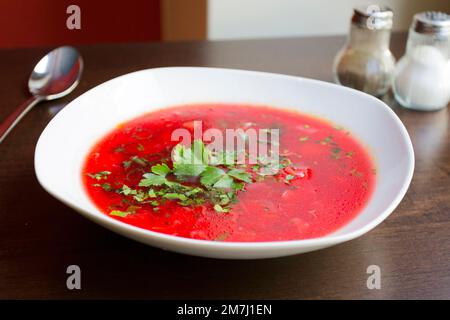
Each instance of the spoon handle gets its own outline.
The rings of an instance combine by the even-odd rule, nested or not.
[[[33,96],[23,103],[3,121],[0,124],[0,144],[9,133],[15,126],[33,106],[37,104],[37,103],[42,100],[35,96]]]

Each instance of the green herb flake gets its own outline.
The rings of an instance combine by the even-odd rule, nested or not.
[[[144,167],[148,165],[149,164],[147,160],[144,158],[136,156],[132,156],[127,160],[122,162],[122,166],[126,169],[130,168],[133,163],[135,163],[140,166]]]
[[[202,188],[198,187],[191,189],[185,193],[189,197],[205,192],[204,191]]]
[[[219,196],[219,204],[223,206],[224,205],[226,205],[230,203],[231,202],[231,198],[227,195],[229,194],[222,194],[220,195]]]
[[[216,167],[209,166],[202,172],[201,176],[200,181],[202,185],[210,187],[211,186],[217,182],[221,177],[225,175],[225,171],[221,169]]]
[[[261,166],[258,164],[256,164],[250,169],[255,172],[260,170]]]
[[[123,169],[127,169],[131,166],[132,162],[131,160],[126,160],[128,161],[123,161],[122,164],[122,166],[125,168]]]
[[[137,157],[139,156],[133,156],[131,159],[131,161],[141,166],[145,166],[149,163],[148,162],[145,158]]]
[[[350,173],[351,175],[357,177],[361,177],[362,175],[362,173],[358,171],[354,168],[350,171]]]
[[[232,187],[234,180],[233,182],[233,178],[227,175],[224,175],[213,185],[215,189],[216,188],[227,189]]]
[[[113,189],[109,183],[104,183],[102,185],[101,183],[101,187],[104,188],[102,189],[108,192],[113,190]]]
[[[325,145],[329,144],[332,141],[333,137],[332,135],[329,136],[320,141],[320,144]]]
[[[295,176],[293,175],[287,174],[284,180],[284,181],[286,184],[290,184],[290,180],[291,181],[295,179]]]
[[[111,173],[110,171],[101,171],[94,174],[88,173],[87,175],[92,178],[98,180],[106,179]]]
[[[233,169],[229,171],[228,170],[227,174],[232,177],[238,180],[243,181],[248,183],[252,183],[252,179],[250,174],[243,170],[237,169]]]
[[[229,209],[228,208],[224,208],[219,204],[215,204],[214,206],[214,210],[217,212],[221,213],[225,213],[229,212]]]
[[[230,233],[229,232],[225,232],[220,234],[213,240],[216,241],[224,241],[229,237]]]
[[[237,191],[244,190],[245,186],[244,182],[233,182],[232,187],[233,190]]]
[[[163,195],[163,197],[169,200],[177,200],[186,201],[187,199],[187,198],[184,194],[176,193],[167,193]]]
[[[158,197],[157,196],[154,190],[153,189],[149,189],[147,193],[149,197],[154,198]]]
[[[164,164],[158,164],[151,167],[151,170],[154,174],[162,176],[166,176],[167,174],[171,172],[171,170],[167,165],[163,163]]]
[[[164,184],[167,181],[165,177],[151,173],[147,173],[143,175],[144,180],[143,178],[139,183],[140,188],[141,187],[160,186]]]
[[[342,150],[339,148],[333,148],[331,151],[332,153],[337,154],[341,152]]]
[[[138,192],[136,190],[132,189],[126,185],[124,184],[121,189],[120,192],[121,193],[127,196],[128,195],[134,195]]]
[[[174,164],[174,174],[179,177],[186,176],[196,177],[202,174],[203,172],[206,168],[206,166],[201,164]]]
[[[343,150],[337,147],[331,149],[332,155],[333,158],[335,159],[339,159],[341,156],[341,151]]]
[[[311,139],[307,136],[303,136],[299,138],[300,143],[301,142],[305,142],[310,140]]]
[[[141,207],[137,206],[130,205],[126,210],[127,211],[116,210],[112,210],[109,214],[113,216],[126,217],[131,214],[135,214],[138,209]]]
[[[151,201],[150,204],[155,207],[155,206],[159,206],[159,202],[157,201]]]
[[[131,213],[123,211],[117,210],[112,210],[109,214],[113,216],[126,217]]]
[[[133,199],[137,201],[138,202],[142,202],[144,201],[149,197],[148,194],[141,190],[138,190],[134,196],[133,195]]]
[[[102,183],[104,184],[95,183],[97,184],[92,184],[92,186],[96,187],[100,187],[104,190],[108,192],[113,190],[112,186],[108,183]]]

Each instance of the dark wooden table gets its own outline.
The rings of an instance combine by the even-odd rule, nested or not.
[[[244,298],[249,299],[305,299],[328,298],[346,299],[411,298],[450,298],[450,138],[448,109],[432,113],[411,112],[400,108],[389,95],[384,98],[401,118],[410,133],[416,153],[416,169],[412,184],[402,203],[389,218],[374,230],[359,239],[317,252],[284,258],[254,261],[230,261],[199,258],[167,252],[137,243],[115,234],[85,219],[46,193],[39,185],[34,174],[33,159],[35,144],[42,130],[59,109],[81,93],[113,77],[141,69],[165,66],[207,66],[237,68],[283,73],[332,81],[332,59],[345,40],[341,37],[218,42],[86,46],[79,48],[85,59],[85,72],[79,87],[67,98],[52,102],[43,103],[30,112],[0,147],[0,298],[63,298],[131,298],[152,299],[189,298],[212,299]],[[26,81],[31,68],[47,50],[42,49],[0,50],[0,120],[26,99]],[[73,264],[80,265],[82,272],[82,289],[69,291],[66,287],[66,267]],[[367,290],[368,265],[380,265],[382,274],[382,290]],[[404,53],[405,35],[394,35],[391,48],[397,57]]]

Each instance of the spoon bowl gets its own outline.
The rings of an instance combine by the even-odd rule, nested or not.
[[[42,58],[36,65],[30,76],[28,83],[29,90],[33,95],[41,97],[46,100],[56,99],[64,96],[71,92],[77,85],[79,81],[83,64],[81,57],[77,50],[75,48],[68,46],[60,47],[52,51]]]
[[[64,46],[55,49],[50,52],[39,61],[34,68],[30,76],[28,83],[29,92],[33,95],[25,102],[21,105],[0,124],[0,144],[13,128],[34,105],[43,100],[53,100],[64,96],[70,93],[78,85],[83,69],[83,61],[81,56],[75,48],[68,46]]]

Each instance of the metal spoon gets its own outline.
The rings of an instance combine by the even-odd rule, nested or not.
[[[83,61],[79,53],[75,48],[68,46],[64,46],[55,49],[42,58],[36,65],[30,76],[28,83],[29,92],[33,95],[29,99],[20,106],[0,124],[0,143],[4,140],[7,135],[29,110],[39,102],[46,100],[53,100],[64,96],[68,94],[76,87],[79,82],[83,68]]]

